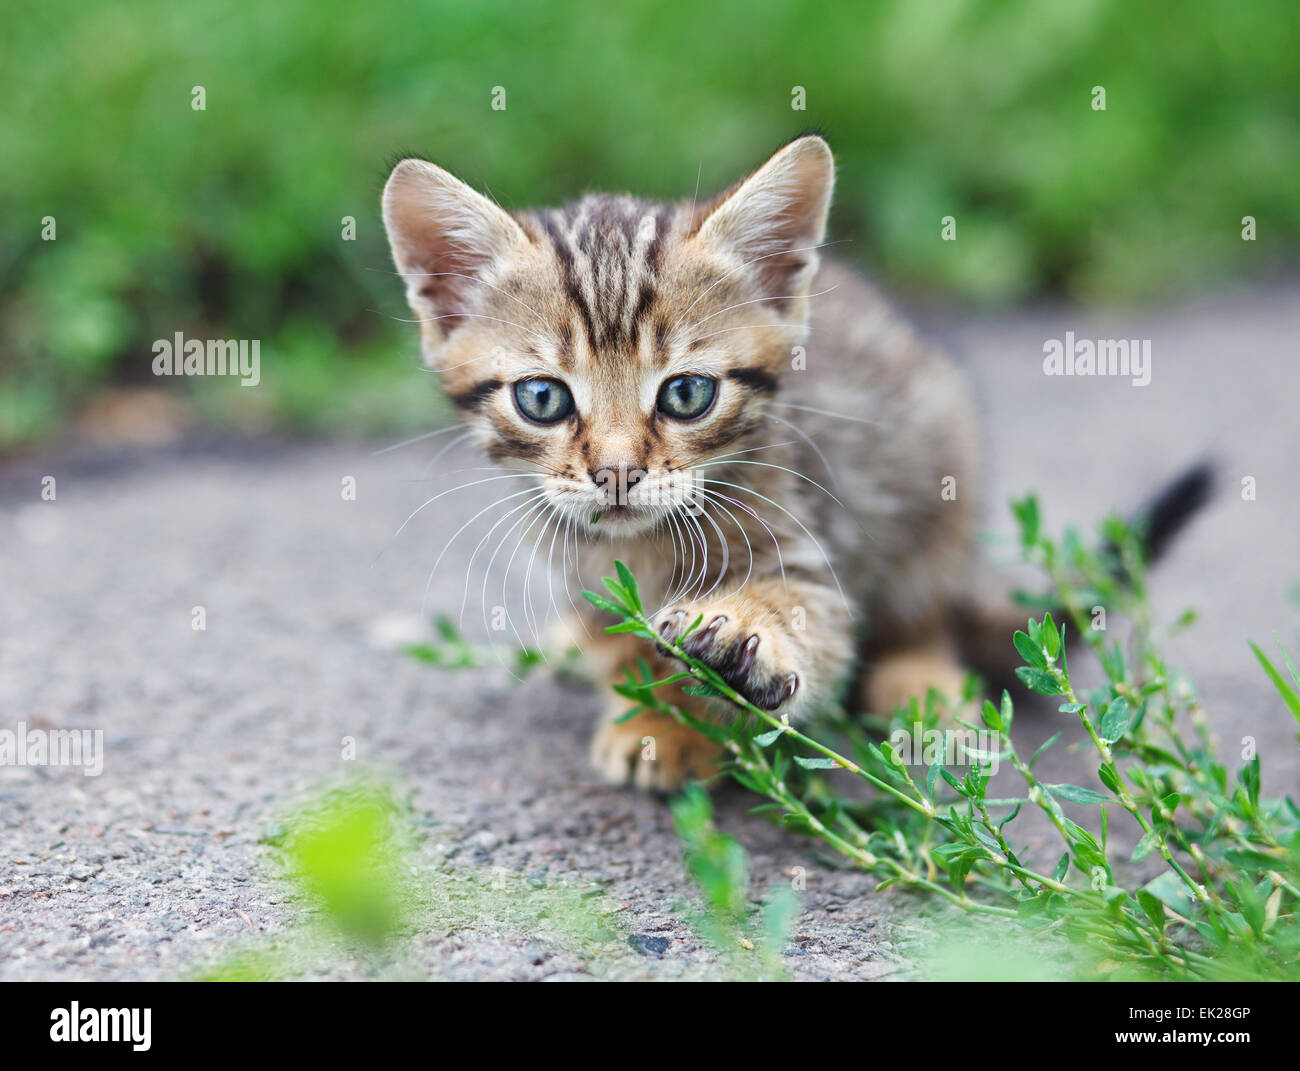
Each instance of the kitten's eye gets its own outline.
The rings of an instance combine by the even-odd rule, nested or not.
[[[539,424],[553,424],[570,415],[574,409],[573,397],[568,388],[557,380],[546,378],[534,378],[517,382],[513,389],[514,397],[519,410],[528,419]]]
[[[711,406],[716,393],[716,380],[704,376],[692,374],[683,374],[672,377],[664,382],[658,394],[657,404],[660,411],[669,416],[679,420],[691,420],[702,416]]]

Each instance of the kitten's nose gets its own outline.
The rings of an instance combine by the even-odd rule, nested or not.
[[[619,465],[606,465],[589,470],[590,477],[597,486],[617,494],[630,489],[642,481],[647,474],[641,467],[633,464],[621,464]]]

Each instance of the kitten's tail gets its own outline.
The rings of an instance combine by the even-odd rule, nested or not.
[[[998,688],[1013,678],[1011,669],[1016,659],[1010,638],[1017,629],[1024,629],[1030,611],[1007,601],[1005,580],[1000,584],[986,580],[982,587],[984,591],[1000,591],[994,599],[980,598],[978,594],[957,610],[956,635],[966,664],[989,677]],[[1214,465],[1207,460],[1191,467],[1163,487],[1132,515],[1131,526],[1137,534],[1146,566],[1153,565],[1162,558],[1177,536],[1211,497],[1214,484]],[[1062,607],[1051,611],[1058,621],[1066,617]],[[1123,570],[1116,566],[1115,579],[1124,580]],[[1108,543],[1103,550],[1112,554],[1119,549]]]

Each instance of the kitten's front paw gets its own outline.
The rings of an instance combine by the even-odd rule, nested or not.
[[[654,623],[665,644],[676,642],[697,617],[702,617],[700,625],[682,640],[681,646],[686,653],[710,666],[740,694],[761,709],[774,710],[793,700],[800,690],[801,681],[789,643],[779,627],[747,625],[735,607],[722,604],[673,608],[663,612]],[[673,650],[661,644],[662,651],[672,657]]]

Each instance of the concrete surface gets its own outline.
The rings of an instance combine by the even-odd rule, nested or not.
[[[419,614],[429,565],[453,528],[491,500],[492,484],[448,496],[391,538],[410,509],[481,461],[452,449],[428,482],[421,471],[446,438],[374,457],[374,444],[211,445],[96,452],[53,447],[0,468],[0,727],[103,729],[106,761],[98,778],[68,768],[0,767],[0,980],[178,978],[242,946],[288,942],[310,913],[275,875],[266,833],[304,790],[345,772],[340,741],[355,738],[359,763],[391,773],[408,794],[421,835],[413,878],[475,887],[559,891],[590,902],[611,927],[604,942],[575,941],[546,924],[546,909],[511,910],[509,896],[412,937],[391,967],[405,977],[470,978],[702,977],[720,971],[716,956],[687,924],[690,896],[664,802],[597,783],[586,769],[586,739],[595,703],[583,686],[539,672],[521,689],[499,668],[447,674],[413,662],[392,647]],[[1091,523],[1105,508],[1131,506],[1188,460],[1212,453],[1222,473],[1219,495],[1176,547],[1153,581],[1155,606],[1168,619],[1195,605],[1202,618],[1170,651],[1198,682],[1225,746],[1254,735],[1264,756],[1266,791],[1296,790],[1295,727],[1255,666],[1245,639],[1296,641],[1300,614],[1285,594],[1298,580],[1300,305],[1290,284],[1156,312],[1107,315],[1058,310],[930,323],[968,368],[988,413],[989,527],[1009,532],[1005,499],[1033,487],[1041,492],[1048,527]],[[748,847],[759,893],[806,867],[803,909],[786,960],[794,978],[869,979],[907,977],[906,934],[919,902],[906,894],[871,894],[869,878],[822,862],[816,846],[744,813],[753,801],[734,790],[718,796],[719,823]],[[1152,339],[1152,382],[1144,388],[1112,379],[1047,378],[1042,371],[1043,341],[1075,335]],[[429,607],[457,610],[474,539],[454,544],[431,589]],[[377,968],[331,950],[300,965],[307,976],[368,977]],[[1053,776],[1090,784],[1080,756],[1063,748],[1051,756]],[[1017,721],[1030,744],[1057,728],[1050,713]],[[41,501],[43,475],[57,478],[57,500]],[[1241,477],[1254,476],[1258,498],[1242,500]],[[357,500],[342,499],[343,477],[357,477]],[[192,628],[194,607],[205,607],[206,630]]]

